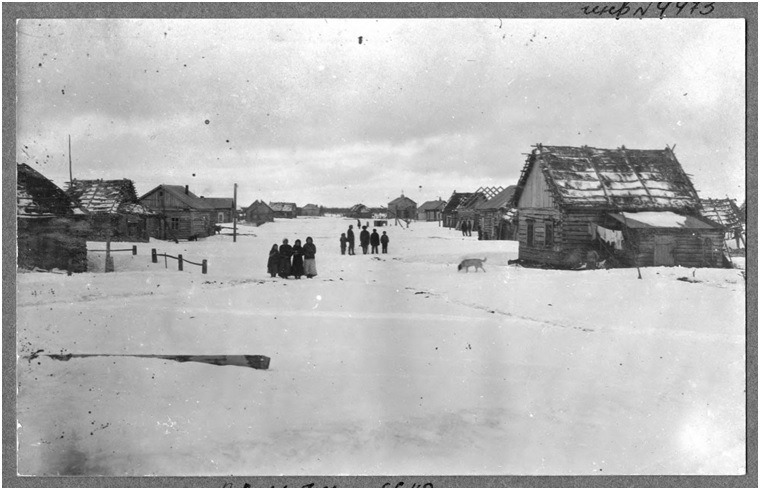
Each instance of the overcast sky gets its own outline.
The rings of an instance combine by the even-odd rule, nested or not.
[[[238,204],[245,207],[256,199],[337,206],[382,205],[404,193],[418,203],[485,186],[514,185],[533,144],[654,149],[676,145],[675,154],[703,197],[745,199],[745,108],[744,23],[742,19],[680,20],[518,20],[514,19],[246,20],[20,20],[17,39],[17,157],[63,187],[68,180],[67,135],[71,135],[74,178],[132,179],[140,196],[160,184],[189,185],[192,192],[209,197],[232,197],[234,183],[238,183]]]

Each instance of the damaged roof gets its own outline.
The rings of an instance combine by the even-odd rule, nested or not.
[[[726,198],[726,199],[701,199],[702,210],[701,213],[703,217],[728,228],[740,228],[744,222],[743,214],[734,200]]]
[[[269,205],[272,210],[276,212],[295,212],[297,207],[295,203],[279,202],[270,202]]]
[[[529,156],[518,183],[513,202],[518,203],[533,168],[541,171],[553,198],[562,207],[580,208],[660,210],[698,209],[699,198],[689,178],[668,146],[663,150],[642,150],[621,148],[615,149],[601,149],[588,147],[544,146],[538,144]]]
[[[444,213],[451,213],[455,212],[471,198],[475,193],[457,193],[455,190],[450,198],[446,204],[443,210]]]
[[[517,187],[513,185],[502,190],[487,201],[479,205],[477,209],[484,210],[488,210],[506,208],[511,208],[510,203]]]
[[[69,185],[67,193],[89,212],[97,214],[115,214],[120,213],[153,215],[155,213],[138,202],[135,188],[133,183],[130,179],[108,180],[85,180],[75,179]]]
[[[43,218],[80,215],[84,215],[88,213],[80,208],[69,195],[47,178],[26,164],[17,164],[17,218]]]

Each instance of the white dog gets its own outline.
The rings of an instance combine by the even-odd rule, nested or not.
[[[466,259],[461,262],[458,266],[458,271],[460,271],[464,268],[466,272],[469,272],[469,267],[474,267],[476,272],[479,268],[486,272],[483,266],[483,263],[486,262],[487,258],[482,259],[470,258],[471,259]]]

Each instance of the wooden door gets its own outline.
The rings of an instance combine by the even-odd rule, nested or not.
[[[655,236],[654,258],[654,266],[675,266],[675,257],[674,253],[675,247],[675,238],[668,236]]]

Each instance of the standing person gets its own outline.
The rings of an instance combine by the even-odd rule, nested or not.
[[[467,236],[467,223],[466,221],[462,221],[461,226],[462,235],[465,236]]]
[[[377,254],[378,252],[378,248],[380,244],[380,237],[376,229],[372,229],[374,230],[370,236],[371,252],[373,254]]]
[[[348,240],[345,233],[342,233],[340,239],[340,245],[341,255],[345,255],[347,246]]]
[[[314,245],[312,237],[306,237],[306,243],[303,247],[304,259],[304,271],[307,278],[314,278],[317,274],[315,259],[316,251],[316,246]]]
[[[353,225],[349,225],[349,228],[347,232],[348,254],[351,255],[355,255],[355,238],[353,230]]]
[[[383,233],[381,237],[380,236],[380,241],[382,245],[382,253],[387,253],[387,250],[389,241],[389,237],[387,236],[386,231],[383,231]]]
[[[272,278],[276,277],[278,271],[279,265],[279,254],[278,245],[275,243],[270,251],[268,259],[267,268],[268,272]]]
[[[288,240],[289,239],[285,238],[280,246],[279,251],[280,258],[278,270],[278,275],[282,278],[286,278],[292,274],[291,269],[291,257],[293,253],[293,248],[288,244]]]
[[[292,272],[296,279],[300,279],[301,276],[304,275],[304,264],[303,262],[304,254],[300,239],[297,239],[294,244],[293,249]]]
[[[468,236],[472,236],[472,233],[473,225],[471,221],[468,221],[467,232]]]
[[[367,254],[370,240],[370,234],[367,230],[367,226],[363,226],[360,235],[360,245],[363,251],[363,254]]]
[[[359,218],[357,218],[357,228],[361,228],[361,222]]]

